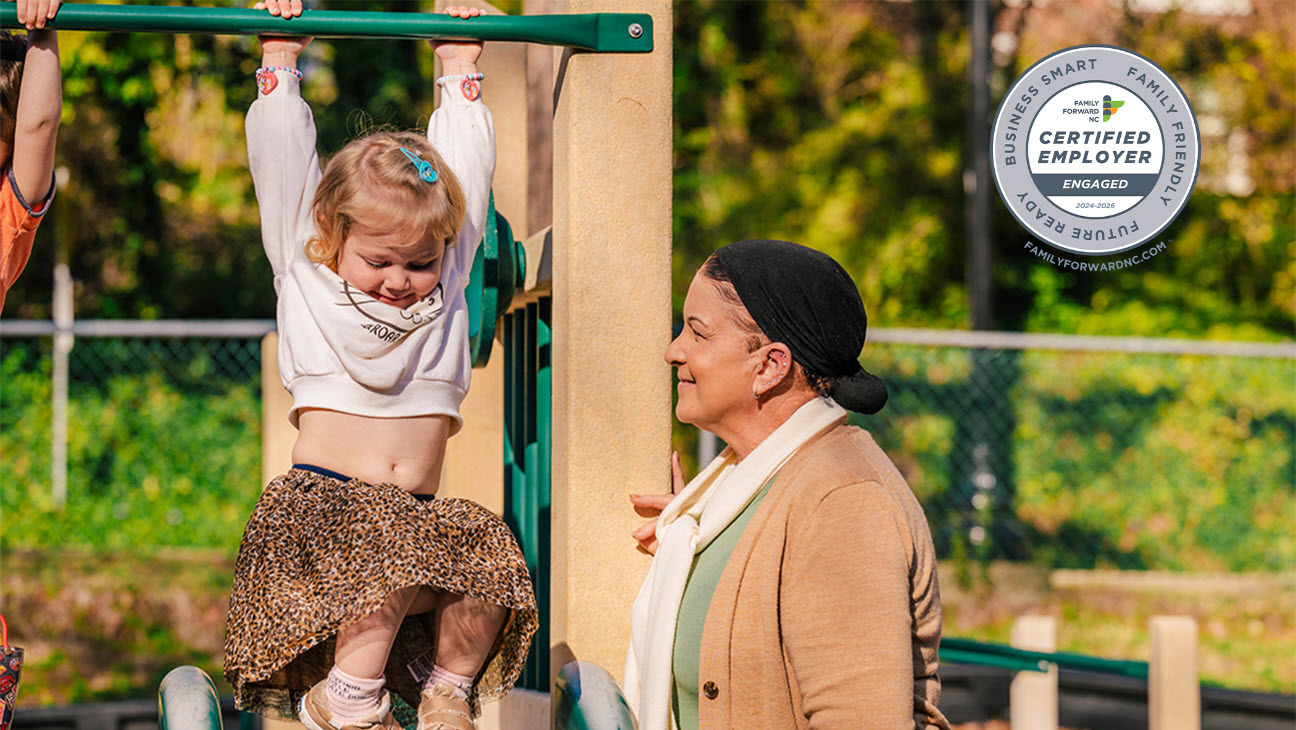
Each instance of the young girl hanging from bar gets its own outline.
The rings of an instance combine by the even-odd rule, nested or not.
[[[485,509],[467,500],[436,498],[447,438],[461,427],[459,407],[469,385],[470,363],[465,289],[476,247],[482,238],[495,159],[492,117],[481,99],[480,43],[432,43],[442,64],[441,99],[426,132],[377,132],[348,143],[320,172],[312,113],[301,97],[297,59],[309,37],[264,37],[257,97],[246,116],[249,159],[260,209],[263,239],[278,296],[279,370],[293,401],[290,420],[299,430],[290,471],[267,484],[242,536],[229,612],[224,668],[241,708],[269,716],[292,716],[313,730],[395,727],[388,690],[418,709],[420,730],[469,730],[479,702],[503,695],[517,679],[538,620],[525,562],[507,525]],[[275,15],[300,16],[299,0],[267,0],[256,5]],[[449,14],[468,19],[480,11],[452,7]]]

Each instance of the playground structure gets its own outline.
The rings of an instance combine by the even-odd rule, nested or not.
[[[525,267],[487,266],[481,279],[483,302],[508,289],[507,280],[515,276],[515,295],[497,311],[505,315],[497,331],[504,346],[490,344],[491,315],[482,316],[478,342],[472,388],[462,408],[466,427],[447,447],[442,493],[476,500],[500,514],[518,531],[545,621],[520,686],[547,693],[562,666],[577,658],[605,667],[621,667],[629,630],[623,616],[648,565],[626,536],[633,518],[623,496],[632,491],[659,491],[666,482],[670,432],[669,371],[659,353],[670,332],[671,149],[670,4],[635,3],[634,10],[649,10],[652,54],[593,54],[508,43],[489,43],[478,65],[491,81],[489,101],[496,121],[498,159],[494,188],[496,208],[517,234]],[[263,470],[267,477],[287,469],[293,436],[286,418],[289,401],[274,370],[275,336],[263,342],[263,389]],[[486,709],[480,727],[520,727],[513,718],[548,711],[548,699],[521,691]],[[608,9],[608,4],[578,0],[553,4],[527,3],[526,11],[582,13]],[[515,248],[507,235],[494,249],[505,254]]]
[[[671,3],[633,3],[651,37],[652,53],[611,55],[509,43],[488,43],[478,65],[491,81],[488,98],[496,123],[498,161],[493,188],[496,207],[522,244],[501,237],[495,251],[525,261],[524,270],[492,262],[481,271],[482,302],[499,301],[513,277],[516,293],[496,311],[504,316],[496,332],[504,346],[490,344],[491,310],[483,307],[472,386],[462,408],[466,427],[448,444],[441,493],[472,499],[503,515],[519,534],[543,617],[519,691],[485,709],[480,728],[548,726],[548,693],[563,666],[576,658],[604,667],[621,667],[629,637],[625,613],[648,566],[627,535],[634,517],[626,507],[626,493],[660,491],[667,482],[670,441],[670,374],[659,352],[671,333]],[[293,433],[286,416],[290,401],[275,370],[275,335],[263,341],[263,470],[267,478],[289,467]],[[527,2],[526,12],[584,13],[609,10],[609,2]]]
[[[478,321],[477,360],[472,391],[464,404],[465,430],[448,446],[443,493],[471,498],[506,516],[519,531],[546,621],[536,639],[536,661],[529,665],[523,684],[535,692],[553,690],[555,726],[605,727],[586,720],[572,721],[557,708],[595,701],[585,718],[616,710],[614,678],[594,666],[620,668],[628,640],[627,608],[648,565],[626,534],[634,521],[625,504],[625,493],[660,491],[667,482],[670,425],[669,372],[659,353],[669,334],[671,210],[670,5],[665,2],[633,4],[650,12],[617,19],[615,31],[587,15],[608,5],[581,0],[526,3],[527,11],[572,13],[585,30],[576,38],[555,18],[487,18],[472,35],[493,41],[479,64],[491,79],[490,98],[498,129],[497,210],[521,235],[518,245],[505,224],[477,280],[482,311],[504,315],[497,332],[503,347],[492,348],[495,318],[486,314]],[[289,32],[339,36],[338,28],[362,13],[336,13],[327,27],[256,16],[265,27],[242,24],[251,11],[223,10],[204,27],[144,24],[124,13],[113,26],[84,6],[64,6],[57,28],[175,32]],[[1191,728],[1197,687],[1194,663],[1165,648],[1195,646],[1195,630],[1179,625],[1159,644],[1154,637],[1152,673],[1174,676],[1148,705],[1153,728]],[[1009,666],[1020,671],[1022,701],[1047,706],[1048,665],[1080,660],[1028,639],[1035,652],[948,641],[945,660]],[[272,334],[264,347],[264,471],[267,479],[287,469],[293,434],[287,423],[288,395],[278,386]],[[201,727],[167,715],[168,705],[192,707],[201,717],[211,681],[183,667],[170,675],[160,690],[164,727]],[[449,37],[462,32],[452,19],[432,18],[418,31],[390,25],[369,27],[362,35],[394,37]],[[548,701],[523,693],[488,708],[481,727],[502,727],[519,702],[547,709]],[[616,53],[634,49],[599,44],[627,41],[650,40],[650,54],[610,56],[522,45],[517,40]],[[165,8],[186,17],[201,8]],[[1056,728],[1056,672],[1051,703]],[[507,266],[510,253],[526,266]],[[578,669],[559,671],[576,658]]]
[[[487,95],[496,121],[498,161],[494,187],[496,208],[518,234],[528,265],[522,278],[483,266],[480,295],[485,305],[514,283],[521,285],[499,330],[509,343],[474,374],[472,391],[462,407],[466,428],[448,445],[442,494],[472,498],[501,514],[532,540],[522,540],[547,617],[522,685],[548,691],[562,665],[578,657],[606,667],[620,667],[629,635],[623,612],[648,565],[626,534],[633,516],[625,507],[625,493],[657,491],[667,482],[670,428],[669,370],[659,354],[670,333],[671,179],[671,6],[663,0],[634,3],[635,14],[606,15],[610,3],[585,0],[540,0],[526,3],[527,17],[498,16],[467,21],[409,13],[331,13],[311,11],[292,21],[249,10],[65,5],[50,26],[57,29],[214,33],[270,33],[397,37],[475,37],[490,41],[478,65],[491,80]],[[277,374],[265,375],[263,469],[268,473],[286,470],[292,438]],[[498,310],[478,320],[478,361],[491,350],[489,332]],[[15,25],[15,10],[0,6],[0,24]],[[506,425],[515,427],[506,460]],[[516,251],[510,236],[502,251]],[[273,335],[262,345],[273,353]],[[567,46],[558,51],[535,43]],[[506,376],[505,361],[516,363]]]

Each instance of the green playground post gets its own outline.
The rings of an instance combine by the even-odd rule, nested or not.
[[[242,8],[65,4],[47,27],[59,30],[84,31],[185,33],[249,35],[303,35],[327,38],[357,37],[422,39],[449,38],[538,43],[606,53],[647,53],[653,50],[651,15],[636,13],[596,13],[522,16],[486,15],[468,20],[433,13],[306,10],[300,17],[289,19],[270,15],[267,11]],[[18,29],[16,5],[0,2],[0,28]]]

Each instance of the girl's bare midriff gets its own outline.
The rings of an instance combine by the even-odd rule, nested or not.
[[[449,417],[442,415],[395,418],[368,417],[320,409],[303,409],[299,415],[299,433],[293,449],[292,462],[319,466],[372,484],[391,483],[411,492],[425,494],[435,493],[438,489],[446,442],[449,435]]]

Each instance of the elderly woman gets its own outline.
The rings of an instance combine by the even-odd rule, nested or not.
[[[728,447],[685,487],[675,457],[675,495],[631,496],[642,514],[661,513],[634,535],[655,557],[632,611],[632,638],[625,675],[627,696],[643,730],[706,728],[949,728],[937,705],[941,685],[936,674],[941,615],[935,554],[923,511],[898,470],[867,432],[847,425],[847,410],[875,413],[886,403],[885,385],[857,364],[866,333],[866,315],[856,286],[839,264],[823,253],[782,241],[750,240],[716,250],[693,279],[684,304],[684,329],[664,353],[678,375],[677,418],[718,435]]]

